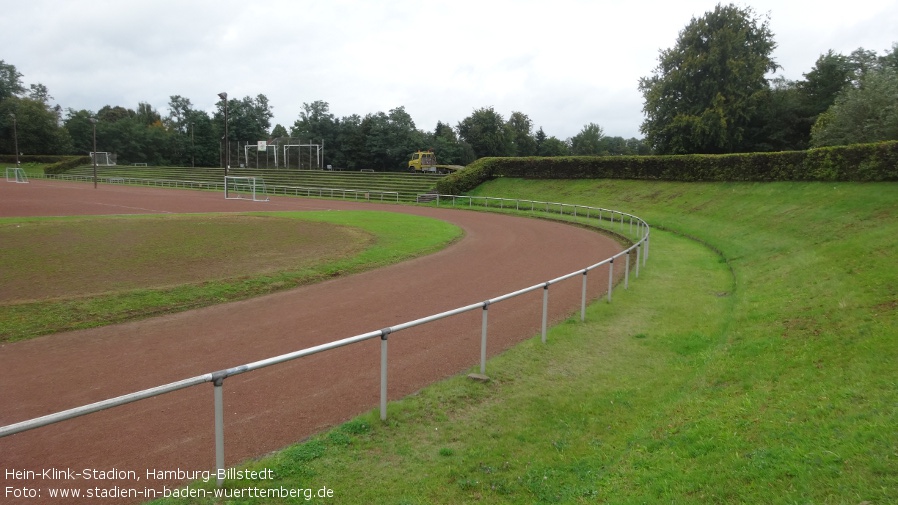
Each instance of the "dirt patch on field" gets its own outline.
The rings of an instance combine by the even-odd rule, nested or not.
[[[0,225],[0,257],[4,258],[4,267],[0,273],[0,304],[88,296],[140,289],[154,289],[215,280],[247,277],[288,270],[297,270],[358,253],[375,239],[362,230],[283,217],[248,215],[182,215],[178,216],[154,216],[33,220]]]

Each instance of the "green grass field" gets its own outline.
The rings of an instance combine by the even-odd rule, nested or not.
[[[482,385],[460,375],[390,405],[388,422],[382,424],[374,411],[248,466],[274,470],[276,482],[227,481],[224,488],[271,487],[332,489],[333,499],[313,499],[315,503],[711,503],[892,504],[898,495],[898,328],[898,184],[769,183],[694,184],[626,181],[529,181],[501,179],[478,188],[477,194],[589,204],[622,210],[646,218],[654,227],[650,261],[627,291],[618,288],[612,304],[599,302],[589,307],[585,324],[573,319],[552,329],[546,346],[533,338],[487,363],[491,381]],[[270,499],[239,503],[289,503]]]
[[[0,256],[5,266],[0,271],[0,342],[20,340],[57,332],[116,323],[252,297],[390,264],[435,251],[460,238],[461,230],[445,222],[414,216],[381,212],[298,212],[287,213],[106,217],[44,218],[0,218]]]

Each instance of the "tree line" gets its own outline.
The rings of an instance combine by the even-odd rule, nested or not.
[[[279,124],[272,126],[272,106],[264,94],[218,101],[213,115],[195,108],[189,98],[172,94],[165,115],[143,101],[134,109],[118,106],[105,106],[97,111],[66,109],[51,104],[52,97],[44,85],[38,84],[25,88],[15,67],[0,60],[0,128],[3,132],[0,148],[3,152],[13,152],[13,113],[15,117],[19,151],[32,154],[86,154],[93,151],[94,133],[98,151],[115,153],[119,163],[211,167],[224,165],[224,149],[230,149],[232,161],[238,159],[238,143],[290,138],[324,146],[325,164],[348,169],[403,170],[410,154],[418,150],[433,149],[441,163],[465,165],[483,156],[543,156],[648,154],[648,147],[640,140],[606,136],[600,126],[591,122],[572,138],[564,140],[546,134],[541,127],[534,132],[532,120],[523,112],[513,112],[507,120],[491,107],[477,109],[455,126],[439,121],[431,132],[419,129],[409,113],[402,106],[383,112],[335,117],[326,101],[305,102],[290,130]],[[224,140],[225,107],[228,115],[227,144]]]
[[[506,118],[492,107],[481,107],[453,126],[439,120],[431,132],[419,128],[402,105],[386,112],[335,117],[326,101],[305,102],[292,126],[272,125],[272,107],[264,94],[218,101],[213,115],[195,108],[189,98],[172,94],[165,115],[144,102],[133,108],[106,106],[97,111],[66,109],[53,104],[48,89],[40,83],[25,87],[15,66],[0,60],[0,152],[13,153],[14,122],[20,151],[31,154],[85,154],[93,150],[94,127],[98,150],[116,153],[119,162],[190,166],[222,166],[226,148],[236,152],[238,143],[291,137],[324,146],[325,164],[348,169],[403,170],[411,152],[433,148],[441,163],[466,165],[479,157],[725,153],[802,150],[815,147],[898,139],[898,43],[883,55],[860,47],[846,56],[831,50],[821,55],[800,81],[768,77],[781,68],[770,56],[777,46],[767,18],[758,17],[752,9],[718,4],[714,10],[686,24],[673,47],[660,51],[657,67],[637,84],[644,99],[643,139],[606,136],[599,123],[589,122],[572,138],[562,139],[549,135],[523,112],[514,111]],[[224,112],[228,113],[227,143],[224,138]]]

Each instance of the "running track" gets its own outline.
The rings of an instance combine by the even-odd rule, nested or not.
[[[464,229],[466,237],[441,252],[400,264],[263,297],[97,329],[70,332],[0,346],[0,425],[6,425],[116,396],[371,331],[484,300],[542,282],[592,264],[619,252],[622,247],[608,237],[582,228],[540,220],[458,210],[277,197],[268,203],[224,200],[219,193],[103,185],[34,180],[29,184],[0,184],[0,217],[305,210],[382,210],[427,216],[451,222]],[[64,503],[47,497],[49,486],[159,488],[168,482],[147,482],[146,469],[214,470],[213,388],[206,384],[0,439],[0,470],[5,486],[27,486],[42,489],[41,498],[27,503]],[[380,342],[376,339],[227,379],[224,384],[226,464],[230,466],[277,449],[378,406]],[[389,339],[389,398],[395,400],[479,363],[481,311],[474,311],[437,323],[392,334]],[[543,293],[536,292],[490,306],[488,354],[492,356],[539,332]],[[68,482],[10,478],[7,471],[49,469],[135,470],[141,481]],[[580,277],[551,287],[549,320],[557,322],[579,308]],[[599,269],[589,276],[589,297],[600,297],[607,285],[607,270]],[[144,500],[123,499],[103,503],[130,503]]]

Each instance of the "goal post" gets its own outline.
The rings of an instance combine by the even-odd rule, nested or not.
[[[95,164],[98,166],[116,166],[116,155],[108,152],[90,152],[91,164]]]
[[[224,181],[224,187],[225,199],[240,199],[256,201],[269,201],[263,179],[258,177],[236,176],[225,176]]]
[[[23,183],[29,183],[28,178],[23,168],[17,167],[6,167],[6,182]]]

